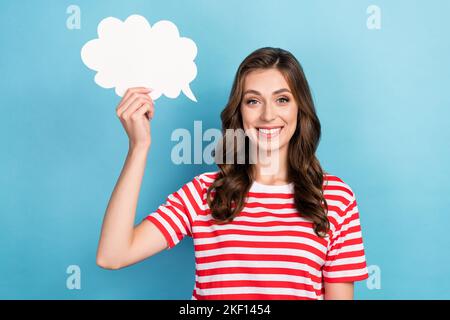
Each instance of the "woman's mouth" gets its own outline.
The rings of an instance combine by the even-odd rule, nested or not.
[[[278,127],[262,127],[256,128],[258,132],[258,137],[264,138],[266,139],[270,139],[278,136],[283,127],[284,126],[280,126]]]

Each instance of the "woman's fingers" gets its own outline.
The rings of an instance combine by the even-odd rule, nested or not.
[[[131,94],[130,95],[117,109],[116,113],[121,114],[137,99],[141,97],[144,98],[152,100],[148,94],[135,92]]]
[[[154,104],[149,104],[149,106],[147,114],[147,117],[150,121],[153,118],[155,110],[154,112]]]
[[[139,108],[145,104],[148,104],[153,105],[153,102],[150,97],[140,94],[141,95],[137,96],[121,114],[120,117],[126,120]]]
[[[134,93],[148,93],[152,91],[150,88],[142,87],[135,87],[127,89],[127,90],[124,95],[122,100],[126,100]]]
[[[147,103],[145,103],[145,104],[138,108],[131,116],[132,120],[136,120],[140,118],[145,115],[148,120],[152,119],[154,110],[153,106]]]
[[[149,95],[148,94],[153,90],[146,88],[141,87],[137,87],[135,88],[131,88],[127,90],[125,94],[116,108],[116,112],[118,115],[122,113],[127,109],[127,108],[138,96],[143,95],[148,97],[151,99]]]
[[[133,105],[134,107],[135,108],[131,110],[131,113],[135,111],[136,109],[135,105],[136,106],[135,102],[137,101],[141,101],[143,103],[149,103],[153,104],[153,102],[151,98],[146,94],[138,93],[133,93],[129,98],[116,112],[119,117],[123,116]]]

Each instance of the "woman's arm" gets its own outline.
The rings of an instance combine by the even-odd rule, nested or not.
[[[324,299],[327,300],[353,300],[354,288],[354,283],[352,282],[338,283],[333,283],[325,282],[324,284],[325,290],[325,294]]]
[[[141,184],[145,167],[147,152],[145,149],[134,149],[129,151],[125,164],[111,197],[104,218],[97,254],[97,263],[100,267],[108,269],[119,269],[142,260],[161,251],[167,247],[167,242],[161,233],[150,221],[146,220],[142,221],[137,227],[134,227],[135,213]]]
[[[142,88],[134,88],[127,91],[116,110],[117,114],[129,137],[129,149],[125,163],[107,207],[103,222],[97,254],[97,264],[103,268],[112,269],[118,269],[144,259],[164,249],[167,243],[161,232],[149,221],[142,221],[135,229],[134,224],[140,189],[145,170],[147,155],[151,144],[150,125],[149,120],[153,115],[153,103],[148,94],[149,90]]]

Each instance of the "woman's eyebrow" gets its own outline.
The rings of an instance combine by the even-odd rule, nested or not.
[[[250,90],[246,90],[244,93],[244,95],[247,94],[252,93],[256,95],[262,96],[262,94],[258,91],[251,89]],[[274,95],[284,92],[289,92],[290,94],[290,90],[286,88],[282,88],[280,89],[279,89],[275,91],[274,91],[272,95]]]

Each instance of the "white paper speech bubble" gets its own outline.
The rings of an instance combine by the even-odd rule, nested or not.
[[[153,100],[157,99],[163,94],[169,98],[177,98],[181,91],[190,99],[197,102],[195,97],[189,86],[190,82],[194,80],[197,74],[197,68],[194,60],[197,54],[197,47],[194,41],[185,37],[180,37],[177,26],[169,20],[162,20],[156,23],[151,27],[145,17],[138,15],[131,15],[124,21],[111,17],[107,17],[100,22],[97,29],[98,38],[89,41],[81,48],[81,57],[83,62],[87,67],[96,71],[95,82],[103,88],[115,88],[115,92],[121,97],[129,87],[143,86],[154,89],[150,94]]]

